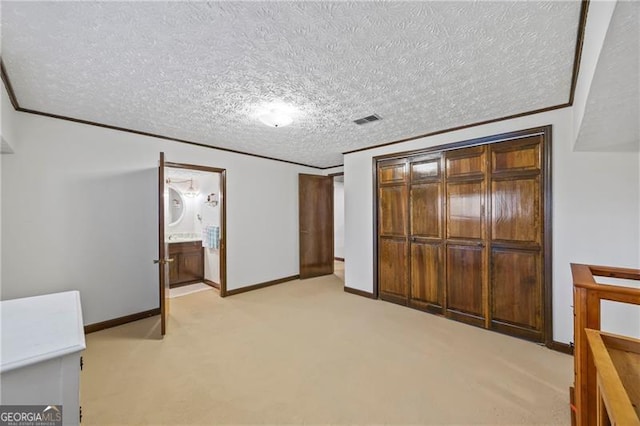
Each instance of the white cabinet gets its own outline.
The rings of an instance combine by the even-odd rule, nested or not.
[[[0,405],[62,405],[63,425],[77,425],[79,421],[79,396],[80,354],[85,348],[85,342],[79,291],[66,292],[4,301],[0,302],[1,349],[0,364]]]

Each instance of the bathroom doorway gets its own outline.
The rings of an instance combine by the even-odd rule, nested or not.
[[[223,298],[226,294],[226,205],[225,201],[226,171],[222,169],[204,166],[166,162],[164,170],[164,214],[165,218],[164,241],[167,253],[168,265],[169,299],[205,290],[216,289]]]

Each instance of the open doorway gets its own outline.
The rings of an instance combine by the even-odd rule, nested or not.
[[[208,290],[216,290],[224,297],[226,290],[225,255],[224,244],[226,232],[225,222],[225,170],[185,164],[165,163],[165,170],[165,243],[168,251],[169,265],[169,297],[173,298]]]
[[[343,172],[338,174],[332,175],[333,179],[334,209],[333,208],[334,232],[334,274],[340,278],[344,283],[344,176]]]

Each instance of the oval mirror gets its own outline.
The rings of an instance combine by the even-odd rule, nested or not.
[[[184,200],[182,194],[177,190],[169,186],[168,193],[168,200],[169,204],[168,213],[168,226],[173,226],[180,222],[185,213],[185,209]]]

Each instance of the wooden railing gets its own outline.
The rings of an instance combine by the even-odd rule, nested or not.
[[[589,348],[586,329],[600,330],[601,324],[600,308],[601,300],[605,300],[640,305],[640,289],[635,288],[597,283],[593,276],[599,276],[624,279],[640,280],[640,270],[589,265],[571,264],[574,289],[574,335],[575,345],[574,358],[575,388],[573,406],[575,413],[575,424],[582,426],[589,426],[608,423],[599,423],[605,420],[598,392],[598,378],[593,355]],[[621,414],[608,412],[607,415],[609,419],[619,418]],[[616,411],[618,406],[614,404],[603,408]],[[602,400],[608,401],[604,394]],[[609,399],[616,398],[610,395]]]
[[[596,372],[596,424],[600,426],[605,425],[640,426],[639,410],[640,390],[640,340],[601,332],[596,330],[586,329],[585,331],[594,361]],[[636,401],[635,407],[632,401]]]

